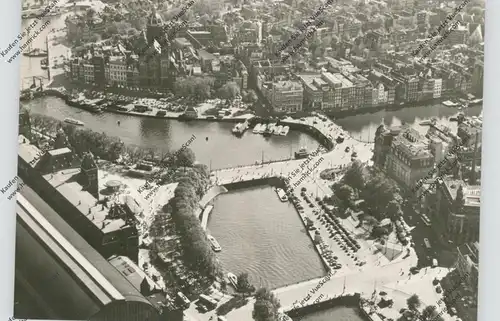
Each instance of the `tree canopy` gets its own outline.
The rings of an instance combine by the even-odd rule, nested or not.
[[[407,299],[407,304],[408,308],[412,310],[416,310],[420,307],[421,303],[420,299],[419,299],[418,295],[414,294]]]
[[[240,89],[236,82],[232,81],[225,83],[218,91],[218,95],[221,99],[225,99],[230,100],[235,99],[239,94],[240,96]]]
[[[248,294],[253,292],[255,291],[255,287],[250,283],[248,273],[244,272],[243,272],[238,275],[237,280],[237,290],[240,292]]]
[[[364,189],[365,181],[363,173],[363,165],[359,160],[355,160],[347,170],[343,178],[343,181],[347,184],[356,189],[360,190]]]
[[[214,79],[211,77],[199,77],[190,76],[186,77],[177,79],[174,85],[174,91],[177,96],[182,97],[188,97],[196,101],[203,101],[210,98],[213,85],[214,85]]]
[[[255,296],[257,301],[254,304],[254,309],[252,313],[252,316],[255,321],[278,321],[278,310],[280,306],[279,301],[269,289],[265,288],[260,288],[257,292]]]

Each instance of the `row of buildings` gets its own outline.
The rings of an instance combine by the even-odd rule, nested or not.
[[[425,44],[423,51],[429,49],[432,43],[426,44],[427,35],[439,26],[437,17],[446,18],[453,8],[407,12],[391,4],[375,16],[384,23],[369,29],[375,23],[372,17],[349,5],[329,8],[327,12],[337,14],[324,16],[327,22],[324,27],[315,29],[311,37],[292,59],[284,61],[275,56],[276,50],[294,34],[310,13],[314,12],[313,6],[286,2],[270,5],[261,3],[243,5],[237,10],[228,11],[218,20],[209,20],[203,25],[198,22],[185,23],[167,30],[161,17],[154,9],[147,20],[146,30],[123,41],[115,42],[108,40],[73,52],[74,59],[70,62],[69,75],[73,81],[103,86],[171,88],[176,78],[188,75],[215,78],[217,87],[228,81],[236,81],[242,89],[254,88],[260,92],[270,107],[277,112],[292,112],[304,110],[319,110],[330,112],[421,102],[465,93],[482,94],[483,72],[483,49],[482,44],[483,22],[479,16],[459,14],[453,18],[461,24],[424,62],[410,53],[420,44]],[[176,34],[172,36],[168,32],[175,28]],[[298,36],[289,47],[301,40]],[[82,25],[74,23],[72,29]]]
[[[479,240],[480,186],[479,180],[481,173],[481,141],[482,121],[477,118],[462,118],[456,134],[452,132],[447,128],[435,123],[430,124],[430,128],[425,136],[408,125],[390,128],[381,125],[377,130],[375,137],[374,164],[392,178],[396,180],[409,194],[419,198],[420,202],[418,210],[426,214],[433,222],[432,227],[436,229],[443,242],[453,242],[460,244]]]

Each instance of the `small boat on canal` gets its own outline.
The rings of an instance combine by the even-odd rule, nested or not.
[[[280,135],[282,130],[283,130],[283,126],[281,125],[279,125],[275,127],[273,133],[275,135]]]
[[[301,147],[303,148],[300,148],[298,152],[295,152],[295,158],[298,159],[306,158],[310,155],[309,154],[306,148],[305,147]]]
[[[238,280],[236,275],[230,272],[227,275],[230,282],[233,286],[233,287],[237,288],[237,284]]]
[[[27,52],[24,52],[23,55],[29,57],[46,57],[48,56],[48,52],[45,50],[37,48],[35,48]]]
[[[66,118],[65,117],[64,122],[75,125],[80,126],[84,126],[84,123],[78,120],[71,118]]]
[[[214,251],[215,252],[220,252],[222,250],[221,247],[217,241],[213,236],[209,235],[207,235],[207,237],[211,244],[212,248]]]
[[[256,124],[253,130],[253,133],[258,134],[261,129],[262,125],[263,124],[260,123]]]
[[[461,104],[451,101],[452,100],[447,100],[441,103],[443,104],[443,105],[447,107],[457,107]]]
[[[248,126],[249,126],[247,121],[244,121],[246,122],[236,124],[233,128],[231,132],[237,136],[242,136],[244,133],[248,128]]]
[[[280,132],[281,137],[282,136],[286,136],[288,134],[290,127],[288,126],[284,126]]]
[[[288,200],[288,198],[284,190],[280,188],[276,188],[275,190],[279,198],[282,202],[287,202]]]
[[[271,136],[274,130],[275,124],[268,124],[266,127],[266,128],[263,133],[263,135],[267,137]]]

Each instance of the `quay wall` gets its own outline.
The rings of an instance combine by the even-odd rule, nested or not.
[[[205,208],[210,202],[212,200],[219,195],[228,192],[228,190],[223,186],[212,186],[205,194],[199,202],[199,204],[201,208]]]
[[[315,303],[302,307],[301,307],[284,312],[290,317],[299,320],[303,317],[311,313],[336,307],[341,306],[352,308],[356,309],[360,317],[368,321],[371,321],[371,319],[360,307],[360,302],[361,298],[360,294],[356,293],[357,294],[337,297],[320,302]]]
[[[258,186],[265,185],[269,185],[277,187],[283,187],[284,185],[283,181],[277,177],[267,177],[265,178],[255,179],[251,180],[231,183],[226,184],[222,185],[229,191],[231,191],[243,188]]]

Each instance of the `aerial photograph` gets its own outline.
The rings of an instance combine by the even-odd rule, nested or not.
[[[0,183],[2,197],[16,202],[14,315],[15,319],[122,321],[477,321],[478,294],[485,15],[485,0],[22,0],[21,31],[10,43],[0,43],[3,64],[20,63],[17,176]]]

